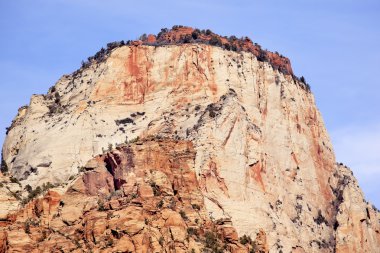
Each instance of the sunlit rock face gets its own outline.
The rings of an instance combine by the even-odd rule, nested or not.
[[[166,139],[189,142],[194,152],[192,159],[196,184],[201,194],[200,201],[207,217],[212,220],[230,220],[239,236],[247,235],[264,241],[262,250],[273,252],[379,252],[379,214],[366,204],[354,178],[341,166],[336,165],[331,143],[320,114],[315,105],[314,98],[306,85],[291,75],[290,63],[286,62],[283,68],[278,67],[283,60],[262,61],[252,52],[243,51],[237,52],[206,44],[191,43],[153,46],[140,41],[119,46],[111,50],[104,60],[92,62],[73,74],[64,76],[50,89],[47,95],[34,95],[28,107],[21,108],[8,133],[3,148],[3,157],[11,175],[19,180],[22,187],[29,185],[34,189],[44,183],[60,184],[60,193],[65,194],[72,179],[77,176],[90,159],[128,141],[135,141],[137,137],[144,143],[147,138]],[[128,183],[129,177],[122,173],[118,176],[117,189]],[[92,194],[105,187],[106,183],[100,185],[90,184]],[[8,205],[4,217],[11,211],[17,209],[17,205]],[[160,40],[149,36],[149,44]],[[99,174],[103,181],[108,174]],[[191,34],[194,30],[178,31]],[[176,37],[170,34],[164,40]],[[259,238],[261,233],[265,235],[265,240]],[[145,163],[151,163],[147,155]],[[94,178],[88,178],[86,182],[92,182]],[[111,187],[106,193],[116,189]]]

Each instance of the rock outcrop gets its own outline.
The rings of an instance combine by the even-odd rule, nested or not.
[[[31,202],[23,209],[12,216],[11,224],[0,235],[1,245],[6,245],[8,252],[84,252],[100,251],[105,252],[190,252],[218,252],[225,250],[232,252],[242,252],[266,250],[265,232],[260,232],[257,246],[253,241],[240,243],[237,234],[229,219],[212,220],[204,206],[203,196],[196,177],[194,167],[195,152],[192,143],[188,141],[158,140],[147,140],[143,142],[118,147],[117,149],[93,159],[85,166],[83,171],[62,196],[51,189],[43,198]]]
[[[336,204],[337,210],[336,222],[334,226],[336,229],[336,252],[380,252],[380,213],[375,207],[366,202],[357,182],[352,173],[346,166],[340,164],[336,166],[336,171],[334,174],[334,181],[337,182],[334,192],[337,196]]]
[[[226,250],[234,252],[246,252],[254,246],[256,251],[268,252],[379,252],[379,213],[366,203],[355,180],[347,168],[337,165],[330,140],[308,85],[294,77],[288,58],[262,50],[248,39],[228,39],[206,31],[199,31],[185,27],[178,27],[172,30],[162,30],[158,36],[143,36],[140,41],[113,44],[98,53],[73,74],[64,76],[50,89],[47,95],[34,95],[29,105],[21,109],[9,129],[3,148],[3,158],[11,176],[20,183],[20,187],[29,189],[30,194],[22,193],[19,199],[25,204],[35,195],[38,186],[44,185],[41,192],[48,192],[42,200],[33,200],[21,210],[19,205],[10,205],[2,215],[9,231],[16,231],[29,219],[36,234],[8,232],[1,236],[9,249],[32,249],[40,245],[44,248],[54,249],[53,238],[64,241],[66,251],[82,247],[89,249],[111,249],[119,242],[137,251],[159,250],[199,250],[205,247],[207,230],[213,230],[215,235],[208,234],[208,239],[226,245]],[[66,204],[48,207],[60,217],[41,218],[29,213],[37,208],[47,198],[56,198]],[[144,223],[149,214],[154,219],[167,221],[173,215],[174,230],[162,224]],[[127,224],[125,228],[112,233],[112,226],[119,223]],[[163,245],[147,238],[148,233],[164,240]],[[106,215],[115,211],[123,212],[114,221]],[[78,241],[70,244],[58,231]],[[167,207],[169,199],[174,199],[176,208]],[[54,231],[42,224],[57,224]],[[182,208],[190,218],[185,220],[181,215]],[[41,233],[53,233],[51,237],[41,237]],[[156,208],[159,200],[163,200],[162,208]],[[6,194],[6,187],[1,187],[0,194]],[[103,210],[96,209],[99,200]],[[132,147],[120,145],[133,142]],[[245,246],[238,238],[244,236]],[[196,226],[194,216],[200,223]]]

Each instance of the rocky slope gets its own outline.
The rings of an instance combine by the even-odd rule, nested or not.
[[[171,30],[162,30],[158,36],[143,36],[140,41],[110,44],[108,50],[102,50],[71,75],[63,76],[49,91],[47,95],[33,95],[29,106],[21,108],[8,132],[3,148],[3,167],[7,167],[14,183],[5,184],[0,190],[2,196],[8,196],[13,202],[1,201],[1,218],[4,222],[3,247],[13,251],[37,248],[58,250],[53,241],[62,240],[63,252],[77,249],[118,251],[119,243],[131,251],[146,252],[192,250],[197,251],[207,246],[206,231],[212,231],[225,250],[235,252],[253,250],[267,252],[379,252],[380,238],[379,213],[363,200],[363,196],[348,168],[336,164],[332,146],[308,85],[293,76],[289,60],[279,55],[264,51],[248,39],[227,38],[185,27],[177,27]],[[174,237],[170,225],[165,224],[169,216],[176,217]],[[251,243],[241,244],[237,238],[245,235],[253,238]],[[30,233],[17,232],[26,224],[32,225]],[[116,145],[136,141],[138,137],[142,141],[112,150]],[[28,201],[45,192],[49,192],[43,199]],[[138,226],[137,232],[128,232],[129,226]],[[158,173],[168,185],[155,180]],[[125,228],[114,229],[115,224],[127,224]],[[28,205],[19,211],[18,201]],[[111,217],[114,212],[121,212],[116,220]],[[156,239],[143,239],[154,233]],[[98,219],[100,224],[85,225]],[[102,203],[103,208],[97,209],[96,204]],[[161,235],[164,241],[157,243]],[[163,200],[161,208],[156,206]],[[49,214],[42,217],[40,212]]]
[[[113,151],[97,157],[88,162],[80,176],[71,183],[67,191],[62,196],[51,189],[43,198],[30,202],[24,209],[13,215],[7,230],[2,233],[2,247],[6,247],[9,252],[84,252],[186,252],[191,251],[198,252],[202,249],[213,252],[224,249],[233,252],[247,252],[252,249],[266,250],[265,233],[261,232],[258,243],[252,244],[239,242],[236,230],[232,227],[229,219],[212,220],[204,207],[204,200],[194,171],[194,159],[195,153],[192,143],[188,141],[158,140],[147,140],[136,144],[122,146]]]

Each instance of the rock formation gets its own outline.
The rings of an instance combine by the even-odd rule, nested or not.
[[[2,167],[12,177],[0,189],[2,230],[0,248],[11,252],[34,251],[75,251],[186,252],[190,251],[235,252],[380,252],[380,213],[363,199],[363,195],[349,169],[336,163],[332,147],[321,116],[315,105],[314,98],[303,78],[299,79],[294,76],[288,58],[263,50],[248,38],[222,37],[209,31],[201,31],[186,27],[175,27],[171,30],[164,29],[157,35],[142,36],[140,41],[112,43],[85,62],[80,70],[64,76],[44,95],[34,95],[29,105],[21,108],[9,129],[2,151],[3,157]]]

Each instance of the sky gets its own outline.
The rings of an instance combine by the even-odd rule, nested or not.
[[[237,0],[233,1],[217,0],[193,0],[189,1],[171,0],[149,1],[107,0],[0,0],[0,144],[5,139],[5,128],[9,126],[19,107],[29,103],[31,95],[44,93],[64,74],[68,74],[80,67],[81,61],[92,55],[111,41],[135,39],[144,33],[157,34],[161,28],[182,25],[211,30],[222,35],[248,36],[255,42],[272,51],[277,51],[291,59],[294,72],[299,76],[303,75],[311,86],[318,107],[322,114],[336,153],[337,161],[342,162],[351,168],[358,179],[367,199],[380,208],[380,80],[378,76],[380,64],[380,1],[376,0],[265,0]]]

